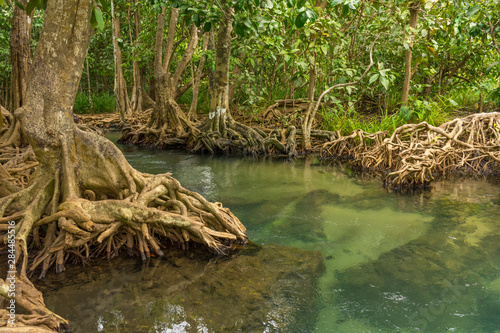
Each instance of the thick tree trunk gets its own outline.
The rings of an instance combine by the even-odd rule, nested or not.
[[[120,19],[114,12],[114,5],[113,1],[111,2],[113,11],[112,16],[113,47],[114,55],[115,74],[114,83],[114,91],[116,98],[118,111],[122,116],[126,114],[130,114],[132,111],[128,94],[126,82],[124,78],[122,66],[122,60],[121,51],[118,40],[121,36],[120,27]]]
[[[184,189],[170,174],[152,175],[140,173],[130,166],[119,149],[108,140],[93,133],[81,130],[73,121],[73,105],[81,77],[91,33],[90,20],[93,2],[89,0],[48,1],[44,25],[30,72],[24,105],[15,111],[36,157],[38,167],[23,190],[11,184],[6,195],[0,198],[0,242],[7,242],[6,227],[10,220],[16,223],[15,239],[17,270],[16,302],[29,314],[16,316],[17,323],[29,326],[35,325],[57,331],[68,322],[47,309],[40,295],[26,277],[41,266],[41,278],[54,263],[57,272],[64,271],[64,263],[69,258],[88,261],[91,252],[104,253],[109,257],[116,255],[125,245],[130,253],[138,252],[145,261],[153,250],[158,257],[164,254],[159,247],[167,241],[180,244],[184,249],[189,242],[200,243],[221,254],[224,247],[235,241],[246,241],[245,228],[229,210],[209,202],[198,194]],[[5,282],[0,278],[0,296],[5,297]],[[7,312],[0,309],[0,323],[4,320]],[[39,250],[36,255],[28,257],[29,249]]]
[[[405,54],[405,74],[403,86],[402,91],[402,104],[405,105],[408,103],[409,94],[412,72],[412,63],[411,65],[412,57],[412,53],[414,33],[412,30],[410,33],[410,38],[408,42],[409,47]],[[420,9],[420,2],[418,1],[410,4],[410,29],[415,29],[417,26],[418,13]]]
[[[18,6],[14,6],[13,20],[10,35],[10,47],[12,71],[11,89],[13,93],[12,110],[13,111],[24,104],[27,84],[27,79],[31,61],[31,52],[30,47],[32,24],[31,16],[27,14],[25,10],[20,9]],[[20,0],[21,4],[25,6],[27,1],[25,0]]]

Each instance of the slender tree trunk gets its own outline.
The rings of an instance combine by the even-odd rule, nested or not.
[[[312,51],[309,62],[309,79],[308,98],[309,104],[306,113],[302,119],[302,143],[303,149],[308,150],[312,149],[310,134],[311,136],[312,125],[314,121],[315,112],[313,112],[314,108],[314,102],[316,83],[317,79],[316,58],[317,56],[315,51]],[[316,0],[316,6],[322,9],[326,7],[327,1]],[[311,35],[311,42],[314,43],[317,38],[316,35]]]
[[[410,4],[410,38],[408,42],[409,47],[405,54],[405,74],[402,92],[402,104],[405,105],[408,103],[409,94],[412,72],[412,63],[411,65],[412,57],[412,53],[414,34],[413,29],[416,29],[417,25],[418,14],[420,9],[420,3],[421,2],[417,1]]]
[[[199,62],[197,69],[196,75],[194,75],[194,70],[192,70],[193,82],[193,94],[191,106],[189,112],[189,119],[195,119],[197,114],[197,108],[200,82],[203,75],[203,71],[206,57],[205,53],[207,49],[209,40],[209,33],[205,33],[204,38],[202,49],[203,54]]]
[[[11,87],[13,95],[11,112],[23,105],[25,100],[27,81],[31,60],[30,40],[31,40],[32,21],[31,16],[27,14],[25,10],[20,9],[18,6],[14,6],[13,20],[10,35],[10,47],[12,71]],[[20,0],[21,4],[25,6],[27,2],[26,0]]]
[[[130,101],[128,95],[126,82],[124,78],[122,66],[122,58],[118,40],[120,37],[120,18],[116,15],[114,5],[114,1],[111,1],[112,15],[112,27],[113,43],[114,63],[115,67],[114,88],[114,93],[116,98],[118,111],[121,115],[123,120],[124,115],[131,113]]]
[[[88,94],[90,106],[90,113],[93,114],[95,113],[92,97],[91,92],[90,72],[88,57],[86,57],[86,62],[87,76],[88,90]]]
[[[306,151],[312,149],[311,140],[310,134],[311,134],[312,125],[314,120],[312,116],[312,111],[314,106],[314,102],[316,82],[317,77],[316,64],[316,52],[312,50],[312,54],[309,58],[311,59],[309,63],[309,77],[308,100],[309,102],[307,111],[302,120],[302,137],[303,141],[302,143],[303,147]]]
[[[198,40],[197,27],[193,24],[191,28],[191,34],[188,46],[174,73],[170,73],[172,55],[174,50],[174,41],[175,33],[178,17],[178,8],[172,8],[170,17],[167,40],[164,54],[163,51],[163,44],[166,12],[166,8],[163,6],[162,11],[158,16],[158,22],[156,34],[154,67],[155,79],[155,106],[150,120],[148,125],[161,130],[161,135],[160,142],[168,132],[173,132],[176,137],[182,137],[186,136],[186,128],[192,128],[191,124],[175,100],[177,86],[182,74],[192,57],[196,48]]]
[[[131,17],[130,10],[130,5],[128,10],[129,16],[129,27],[130,39],[131,43],[135,43],[136,45],[133,52],[133,86],[132,91],[131,104],[132,112],[137,113],[142,112],[143,97],[142,80],[142,73],[140,67],[139,56],[137,50],[138,45],[139,47],[139,37],[141,29],[140,24],[139,9],[140,11],[140,4],[139,4],[133,16],[134,17],[135,35],[135,41],[132,36],[132,31],[130,21]],[[138,1],[134,0],[134,4]]]

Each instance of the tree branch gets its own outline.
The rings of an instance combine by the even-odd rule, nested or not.
[[[193,22],[192,26],[191,35],[188,46],[180,62],[179,63],[173,76],[173,85],[176,86],[181,76],[190,60],[191,59],[196,48],[198,43],[198,35],[197,28]]]
[[[500,22],[500,19],[493,25],[491,21],[488,22],[490,29],[490,34],[492,38],[494,46],[500,56],[500,48],[497,42],[495,35],[495,31],[494,31],[496,27]]]
[[[172,52],[173,54],[173,49],[175,37],[175,32],[177,23],[178,15],[178,9],[176,8],[172,8],[169,25],[167,41],[164,58],[164,62],[163,67],[165,72],[167,72],[171,62],[170,63]]]
[[[373,57],[373,48],[375,43],[379,37],[380,35],[375,38],[375,39],[370,46],[370,63],[362,75],[358,80],[351,82],[347,83],[337,84],[325,90],[320,96],[316,102],[312,113],[315,113],[319,107],[320,104],[325,95],[329,93],[331,91],[338,88],[346,87],[358,84],[367,74],[371,68],[374,64]]]

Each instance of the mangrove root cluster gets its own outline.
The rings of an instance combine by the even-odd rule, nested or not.
[[[474,114],[445,123],[438,127],[430,125],[425,122],[417,124],[407,124],[398,128],[390,135],[386,132],[368,133],[358,130],[347,136],[340,136],[336,139],[325,144],[321,147],[321,157],[328,158],[352,159],[354,164],[368,170],[381,170],[388,171],[385,177],[385,184],[389,187],[399,189],[412,188],[427,185],[435,176],[455,173],[475,175],[489,175],[498,173],[500,169],[500,112]]]
[[[38,293],[27,278],[37,272],[40,278],[44,277],[52,266],[56,272],[64,272],[66,261],[84,262],[93,257],[114,257],[123,249],[131,255],[138,254],[144,261],[151,256],[162,256],[164,250],[172,246],[179,246],[186,250],[191,244],[199,244],[216,253],[222,253],[234,243],[246,243],[247,239],[245,227],[230,211],[219,203],[211,203],[197,193],[187,190],[170,174],[152,175],[139,172],[131,167],[118,149],[110,141],[92,132],[82,130],[75,125],[71,146],[61,138],[61,155],[50,164],[39,164],[31,147],[19,148],[10,146],[0,149],[0,244],[6,243],[9,223],[15,222],[18,281],[24,281],[26,293],[17,293],[16,302],[26,310],[27,315],[20,318],[19,324],[57,329],[68,323],[45,308],[42,297],[28,296]],[[0,311],[0,324],[5,323],[6,313]],[[4,289],[5,281],[0,279],[0,290]]]

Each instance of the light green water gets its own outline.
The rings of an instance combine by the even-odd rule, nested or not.
[[[142,172],[157,173],[172,172],[185,188],[197,191],[210,200],[224,203],[247,226],[249,238],[257,244],[265,246],[278,245],[310,251],[320,251],[325,269],[317,279],[318,302],[314,308],[297,309],[304,304],[303,297],[294,304],[294,296],[286,297],[289,306],[305,313],[308,318],[308,326],[280,326],[280,316],[269,321],[265,329],[248,328],[235,330],[242,332],[420,332],[500,332],[500,187],[485,181],[437,182],[429,192],[410,195],[399,195],[385,191],[378,181],[365,181],[349,177],[344,171],[321,165],[316,161],[271,161],[192,155],[180,152],[160,151],[120,146],[130,163]],[[217,300],[205,299],[198,319],[189,323],[183,309],[163,304],[154,327],[145,325],[140,316],[149,317],[142,312],[126,312],[127,296],[138,292],[135,288],[118,287],[111,295],[96,294],[97,302],[107,302],[105,307],[94,306],[91,298],[85,300],[87,315],[72,319],[74,326],[91,327],[85,331],[122,332],[210,332],[208,327],[197,323],[210,320],[211,312],[203,308],[213,307]],[[59,310],[69,299],[52,293],[45,291],[48,304]],[[112,273],[130,276],[134,284],[140,284],[142,277],[132,270]],[[133,305],[147,307],[151,300],[138,300],[135,296]],[[161,298],[163,285],[149,291]],[[95,318],[84,325],[86,318]],[[96,283],[95,290],[99,290],[101,284]],[[112,297],[116,291],[120,296]]]

